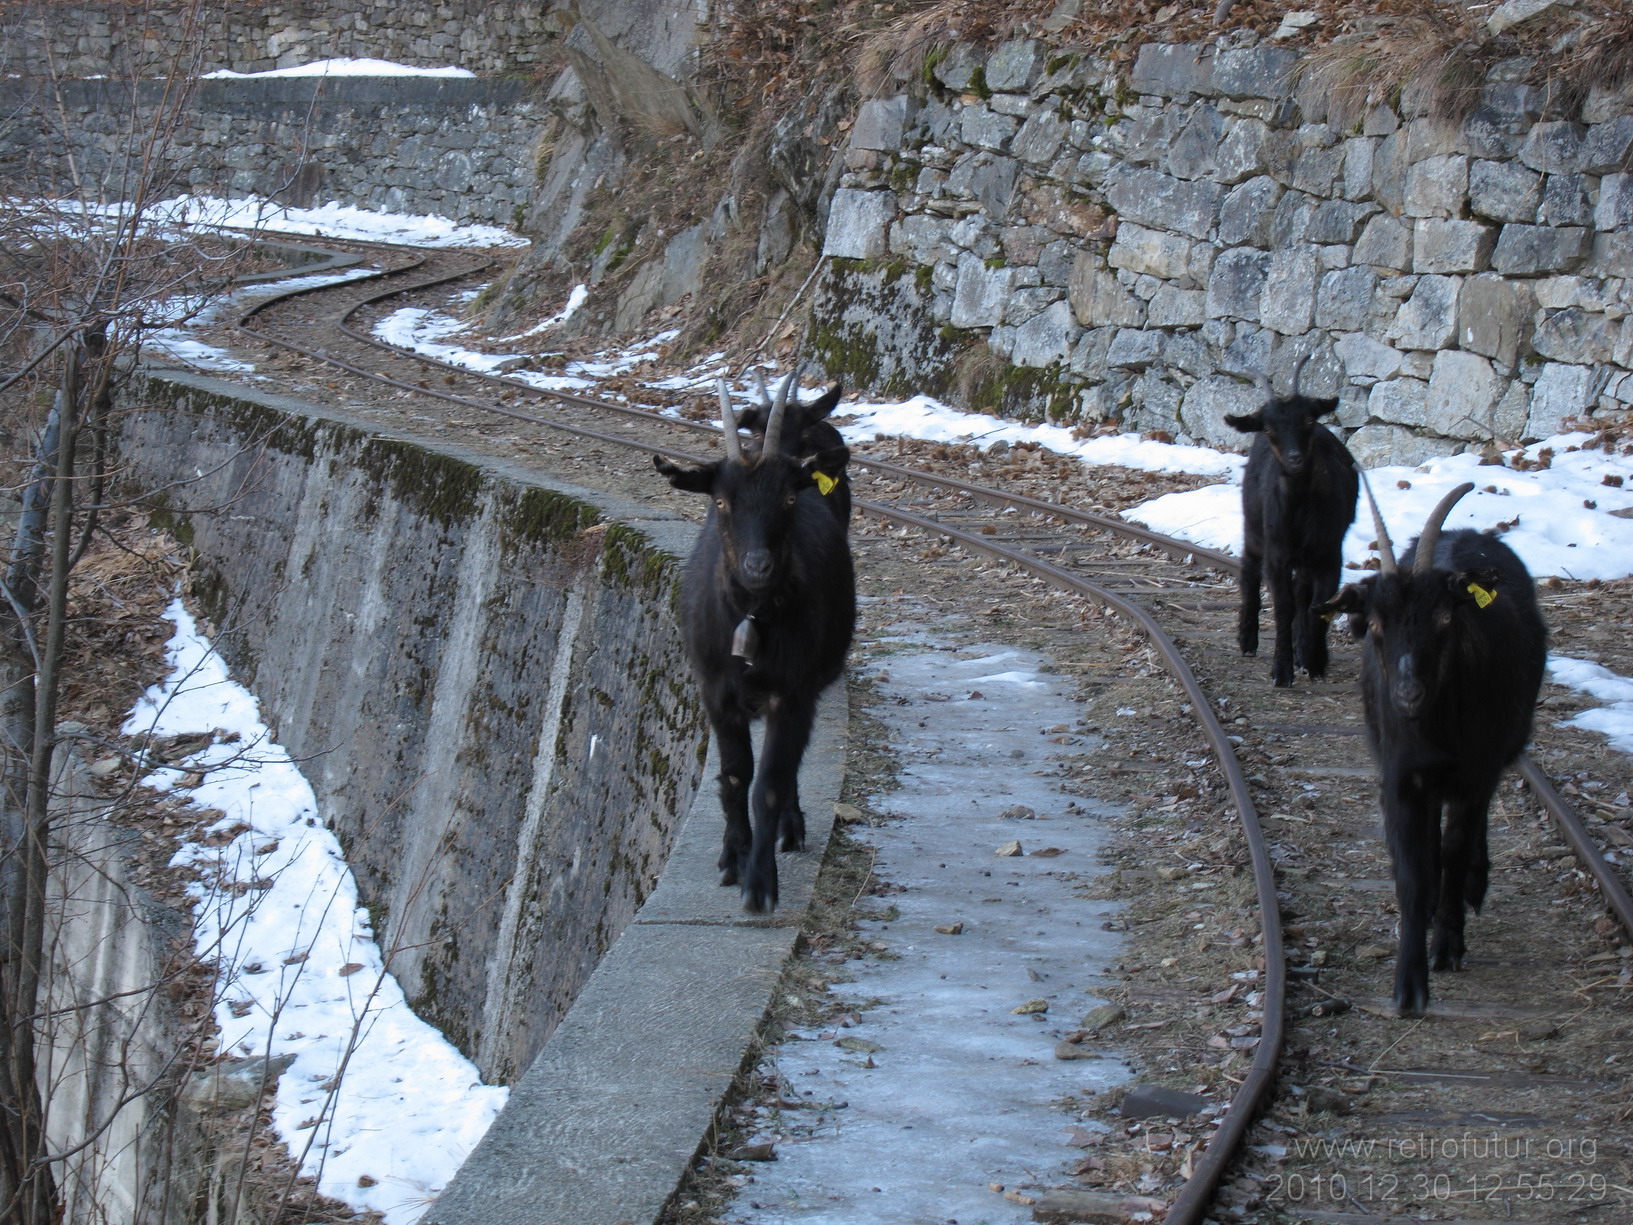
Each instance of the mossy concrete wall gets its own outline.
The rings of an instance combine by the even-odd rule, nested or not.
[[[130,489],[146,490],[160,517],[197,551],[192,583],[220,651],[261,701],[268,724],[303,766],[343,844],[394,970],[417,1011],[461,1046],[489,1078],[507,1079],[527,1065],[654,883],[701,771],[706,724],[693,693],[675,618],[675,577],[694,530],[675,515],[542,481],[515,466],[398,436],[361,420],[186,374],[145,379],[130,396],[120,443]]]

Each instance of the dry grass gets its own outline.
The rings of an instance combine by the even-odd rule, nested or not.
[[[1568,114],[1595,88],[1619,89],[1633,81],[1633,9],[1612,0],[1589,1],[1573,9],[1549,14],[1493,35],[1486,24],[1492,6],[1416,4],[1399,13],[1374,17],[1308,51],[1302,66],[1302,81],[1329,97],[1328,120],[1333,128],[1348,128],[1374,106],[1384,104],[1458,123],[1478,106],[1488,70],[1501,60],[1530,59],[1532,82],[1546,87],[1553,100]]]

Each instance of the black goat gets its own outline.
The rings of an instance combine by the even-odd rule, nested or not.
[[[1324,675],[1328,660],[1327,627],[1311,610],[1338,590],[1342,539],[1354,518],[1358,487],[1353,461],[1344,444],[1316,419],[1336,409],[1338,399],[1301,396],[1297,390],[1303,360],[1294,374],[1292,395],[1276,399],[1262,375],[1255,380],[1269,398],[1263,409],[1249,416],[1225,415],[1224,422],[1239,431],[1256,434],[1243,477],[1244,546],[1237,642],[1243,655],[1255,655],[1258,647],[1261,575],[1268,579],[1275,617],[1275,646],[1271,677],[1278,688],[1292,685],[1295,668],[1304,667],[1312,678]]]
[[[1460,970],[1465,952],[1464,906],[1480,911],[1488,883],[1487,812],[1502,770],[1520,755],[1530,737],[1533,710],[1545,667],[1546,635],[1530,575],[1513,551],[1493,537],[1468,529],[1440,532],[1448,511],[1473,485],[1464,483],[1440,501],[1421,534],[1397,562],[1375,503],[1381,571],[1340,591],[1322,610],[1326,614],[1348,613],[1351,632],[1363,641],[1362,687],[1369,740],[1380,774],[1380,802],[1393,868],[1400,919],[1394,1001],[1401,1016],[1419,1016],[1429,1005],[1428,970]],[[1425,939],[1432,917],[1432,947],[1425,957]]]
[[[740,884],[745,909],[759,914],[774,909],[778,899],[776,843],[785,851],[804,849],[805,825],[798,795],[798,771],[811,733],[819,694],[842,673],[853,630],[856,610],[852,562],[845,531],[829,509],[818,485],[838,480],[849,457],[846,447],[828,448],[802,464],[780,447],[783,411],[771,412],[761,453],[744,457],[736,424],[723,380],[720,391],[727,459],[685,468],[654,456],[655,467],[678,490],[709,494],[712,505],[683,577],[683,630],[691,665],[701,688],[720,756],[720,794],[726,825],[719,865],[722,885]],[[760,770],[756,774],[749,724],[757,716],[765,719]]]
[[[787,405],[780,442],[784,453],[802,461],[822,453],[846,446],[839,430],[827,419],[842,397],[842,384],[836,384],[816,400],[806,403],[797,398],[801,366],[786,378],[776,400]],[[755,370],[761,405],[746,409],[738,418],[739,427],[761,437],[775,407],[760,371]],[[851,518],[851,490],[848,475],[842,471],[835,484],[819,481],[819,489],[829,500],[829,508],[847,529]]]

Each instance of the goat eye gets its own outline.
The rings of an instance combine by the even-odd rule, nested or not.
[[[715,506],[722,512],[729,510],[729,504],[727,499],[723,497],[717,497],[715,500]]]
[[[790,507],[794,506],[797,500],[797,491],[789,491],[785,497],[785,506]]]
[[[1383,631],[1382,621],[1376,618],[1371,618],[1368,623],[1368,628],[1371,633],[1375,635],[1381,636]]]

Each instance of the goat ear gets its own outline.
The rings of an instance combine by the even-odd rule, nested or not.
[[[1308,412],[1309,417],[1314,420],[1334,411],[1338,408],[1339,402],[1338,397],[1330,398],[1312,398],[1309,403]]]
[[[1362,583],[1352,583],[1344,586],[1330,599],[1316,606],[1313,611],[1329,619],[1341,614],[1359,614],[1364,612],[1367,600],[1367,594]]]
[[[1481,609],[1489,607],[1498,597],[1499,573],[1495,568],[1480,567],[1461,572],[1450,578],[1449,583],[1455,596],[1471,602]]]
[[[807,424],[827,418],[839,403],[842,395],[842,384],[837,383],[815,401],[804,407]]]
[[[1356,639],[1364,637],[1368,628],[1364,615],[1367,602],[1367,591],[1364,582],[1345,585],[1330,599],[1314,608],[1315,613],[1330,621],[1347,614],[1349,634]]]
[[[803,465],[802,470],[806,478],[816,484],[826,493],[843,476],[850,454],[848,447],[843,445],[822,450],[810,461]]]
[[[1226,414],[1223,419],[1226,424],[1240,432],[1247,433],[1262,432],[1265,427],[1263,418],[1261,414],[1239,415]]]
[[[736,418],[739,429],[746,431],[752,434],[763,434],[765,424],[762,418],[762,410],[757,406],[750,406],[737,411]]]
[[[653,462],[657,471],[666,478],[672,487],[683,492],[708,493],[712,492],[720,464],[716,461],[693,467],[683,467],[666,460],[660,455],[654,455]]]

